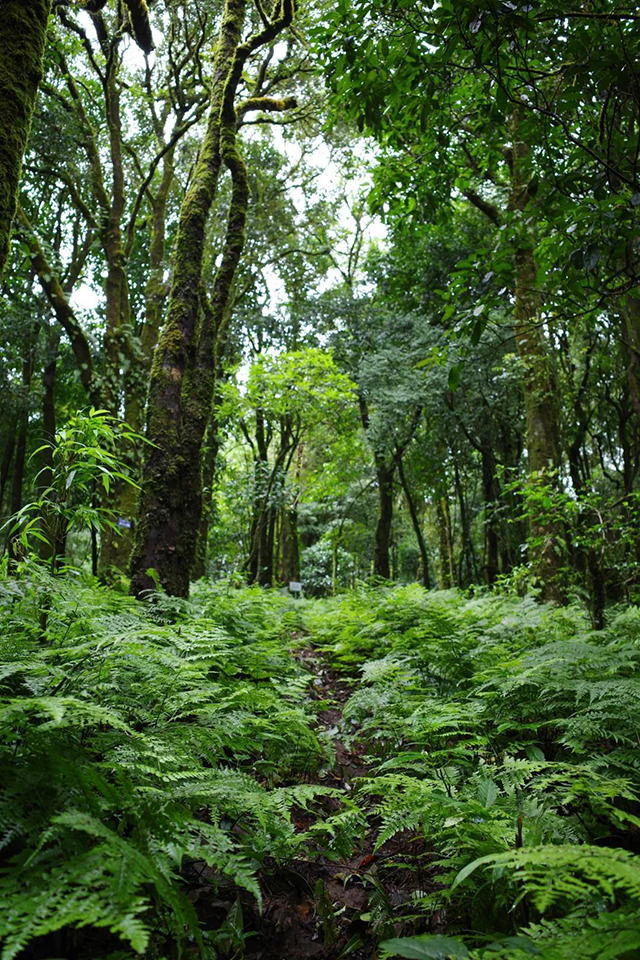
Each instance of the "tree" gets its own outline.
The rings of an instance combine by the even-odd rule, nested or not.
[[[52,5],[50,0],[6,0],[0,18],[0,115],[3,119],[0,142],[0,274],[8,256],[11,226],[17,207],[18,186],[23,156],[27,145],[38,88],[41,79],[48,20]],[[127,25],[144,51],[148,53],[153,47],[146,0],[125,0],[128,17]],[[89,0],[87,7],[93,13],[98,13],[108,0]]]
[[[257,358],[250,369],[246,385],[242,391],[231,382],[226,389],[225,411],[235,429],[245,440],[251,454],[251,526],[245,568],[249,581],[267,586],[280,579],[287,582],[296,579],[300,572],[298,528],[298,505],[301,495],[304,443],[322,424],[326,443],[331,436],[342,432],[354,410],[355,384],[336,367],[332,357],[315,347],[281,354],[273,359],[262,356]]]
[[[545,326],[571,308],[580,312],[606,300],[629,316],[638,275],[634,236],[637,144],[638,85],[633,81],[638,40],[634,12],[600,6],[585,13],[567,14],[559,45],[553,27],[566,16],[552,4],[526,5],[444,3],[425,10],[399,9],[383,0],[372,7],[355,0],[334,10],[318,29],[325,43],[326,72],[337,104],[380,141],[381,148],[372,203],[402,229],[415,233],[430,215],[451,218],[451,210],[463,197],[485,216],[494,229],[493,239],[459,269],[450,289],[456,293],[444,311],[476,344],[483,328],[509,305],[519,352],[527,419],[527,446],[531,483],[544,482],[560,468],[559,417],[554,398],[556,373]],[[534,518],[532,532],[538,554],[538,570],[549,597],[561,599],[561,572],[567,559],[563,529],[542,529]],[[584,271],[594,271],[607,250],[607,269],[599,284],[585,283]],[[593,238],[594,195],[603,220],[598,239]],[[480,293],[480,302],[469,296],[470,289]],[[626,343],[634,341],[627,329]]]
[[[27,145],[39,82],[41,78],[47,26],[52,0],[7,0],[0,14],[0,114],[2,121],[0,128],[0,274],[4,268],[9,251],[11,226],[17,207],[18,186],[23,156]]]
[[[280,110],[296,107],[295,99],[279,100],[261,96],[264,77],[260,72],[252,85],[251,97],[236,106],[236,97],[248,59],[264,46],[272,43],[292,22],[294,14],[293,0],[283,0],[262,29],[241,42],[247,16],[245,0],[226,0],[215,53],[209,115],[195,170],[182,204],[173,255],[173,273],[166,318],[152,365],[149,394],[148,435],[152,445],[146,455],[135,544],[131,562],[132,591],[138,594],[154,585],[147,569],[155,567],[160,582],[170,594],[187,595],[201,513],[201,447],[213,400],[213,359],[215,338],[228,309],[235,275],[243,248],[249,190],[246,168],[237,146],[238,119],[251,110]],[[202,269],[206,226],[223,162],[231,174],[232,186],[224,244],[210,302],[203,302]]]

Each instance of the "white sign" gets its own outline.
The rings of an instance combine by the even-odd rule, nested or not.
[[[289,591],[293,593],[297,593],[302,591],[302,585],[300,582],[292,581],[289,584]]]
[[[118,518],[117,523],[118,527],[125,529],[131,529],[133,523],[129,520],[124,518]]]

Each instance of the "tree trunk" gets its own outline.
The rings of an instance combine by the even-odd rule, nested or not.
[[[16,212],[19,182],[23,155],[27,145],[38,88],[41,79],[48,18],[52,0],[4,0],[0,14],[0,116],[2,120],[0,127],[0,275],[4,267],[9,253],[11,225]]]
[[[495,482],[496,464],[494,454],[490,447],[484,445],[481,452],[483,497],[485,506],[484,511],[485,566],[485,577],[487,585],[491,586],[495,583],[499,570],[499,539],[494,517],[495,501]]]
[[[174,173],[171,161],[172,153],[163,170],[163,176],[157,195],[152,202],[152,222],[149,255],[149,277],[145,291],[145,318],[138,346],[131,340],[128,282],[124,267],[125,258],[119,218],[110,234],[117,239],[111,242],[110,263],[107,285],[107,300],[112,302],[112,331],[107,366],[111,371],[111,381],[120,396],[120,389],[124,390],[125,421],[136,433],[143,433],[146,398],[153,355],[159,332],[166,293],[163,272],[165,253],[165,225],[167,202]],[[109,529],[104,530],[101,537],[100,570],[109,576],[109,571],[126,571],[134,540],[138,492],[132,485],[124,482],[115,482],[109,504],[116,512],[122,523],[119,534]],[[142,472],[142,449],[132,447],[127,456],[127,465],[137,480]],[[120,383],[119,369],[121,351],[125,354],[128,367],[124,383]]]
[[[627,380],[632,409],[640,422],[640,299],[629,294],[622,313],[623,338],[627,356]]]
[[[100,405],[100,395],[94,372],[93,358],[90,343],[80,324],[70,303],[68,293],[63,287],[53,267],[47,259],[40,243],[30,223],[23,210],[19,209],[19,221],[24,229],[24,239],[28,246],[31,254],[31,264],[37,275],[41,286],[52,308],[58,322],[68,336],[82,385],[91,403],[96,407]]]
[[[428,590],[430,587],[430,575],[428,554],[425,540],[413,497],[407,481],[402,458],[397,459],[398,476],[406,499],[420,555],[421,561],[420,565],[423,584]]]
[[[265,537],[263,562],[259,574],[258,581],[261,586],[272,586],[274,578],[274,560],[275,532],[277,516],[277,511],[274,505],[270,505],[268,509],[267,518],[267,522],[265,525],[266,537]]]
[[[393,515],[393,481],[394,469],[379,461],[376,467],[379,503],[379,512],[375,537],[374,575],[386,579],[390,579],[390,550],[391,530]]]
[[[16,441],[16,432],[17,420],[15,415],[10,422],[6,434],[6,440],[0,465],[0,516],[3,516],[4,495],[14,453]]]
[[[283,506],[281,514],[281,557],[280,580],[287,584],[292,581],[300,581],[300,551],[298,533],[298,519],[297,502],[293,504]]]
[[[452,455],[454,467],[454,482],[460,513],[462,552],[459,567],[459,582],[467,585],[474,582],[475,576],[476,561],[463,485],[457,461],[452,450]],[[466,576],[464,580],[462,575],[463,563],[466,568]]]
[[[145,410],[151,365],[161,325],[164,308],[168,291],[164,275],[166,256],[166,222],[167,208],[175,173],[173,163],[175,149],[171,149],[164,159],[161,181],[155,196],[149,198],[151,206],[151,226],[149,246],[149,264],[144,303],[145,310],[137,354],[132,360],[132,369],[125,383],[125,420],[138,433],[144,432]]]
[[[23,502],[23,488],[29,417],[29,397],[34,366],[35,354],[35,345],[29,347],[28,355],[24,358],[22,368],[22,408],[18,417],[15,446],[10,502],[10,515],[14,515],[21,509]],[[7,545],[9,556],[12,561],[16,558],[13,540],[9,539]]]
[[[541,302],[537,282],[537,271],[534,256],[534,238],[530,224],[518,223],[519,234],[514,252],[515,280],[514,330],[518,353],[522,365],[529,475],[531,485],[553,483],[560,461],[559,428],[555,381],[550,362],[541,316]],[[552,520],[534,517],[531,521],[531,534],[540,544],[533,559],[536,572],[543,585],[542,598],[562,602],[564,598],[561,576],[564,536]],[[528,145],[519,139],[519,111],[515,112],[512,124],[513,138],[512,185],[511,209],[523,214],[530,198],[528,183],[528,163],[530,152]]]
[[[127,263],[122,224],[125,208],[125,187],[119,70],[120,58],[116,42],[112,41],[113,50],[108,65],[105,86],[105,105],[109,136],[112,183],[110,203],[101,238],[107,269],[105,285],[105,315],[104,362],[102,400],[106,409],[116,418],[120,418],[124,391],[123,375],[126,365],[134,367],[139,358],[133,348],[132,339]],[[104,495],[105,506],[115,511],[117,516],[118,532],[108,527],[101,533],[100,572],[106,578],[127,569],[133,541],[133,530],[137,496],[135,488],[126,482],[117,480],[108,494]],[[132,472],[137,474],[135,453],[126,451],[125,461]],[[130,424],[135,430],[141,430],[139,419],[137,424]]]
[[[293,18],[293,0],[284,0],[277,19],[246,43],[240,44],[245,18],[245,0],[226,0],[214,61],[211,104],[206,130],[194,173],[182,203],[174,251],[172,282],[166,321],[155,352],[150,381],[147,437],[155,444],[146,450],[138,523],[131,564],[133,593],[137,595],[154,585],[146,569],[155,567],[161,584],[169,594],[187,596],[201,512],[201,444],[210,414],[214,387],[214,340],[228,310],[234,277],[244,245],[249,186],[245,165],[237,150],[237,118],[234,100],[245,63],[254,50],[275,39]],[[223,161],[231,173],[232,191],[222,258],[214,282],[210,311],[203,311],[202,270],[207,223]]]
[[[199,527],[196,554],[192,571],[192,579],[196,580],[206,576],[206,566],[209,531],[213,513],[213,495],[221,438],[218,427],[217,410],[223,398],[217,393],[204,447],[202,474],[203,480],[202,488],[203,500],[201,518]]]
[[[449,505],[446,496],[440,496],[436,502],[439,536],[439,583],[440,589],[449,589],[455,586],[455,570],[453,548],[453,541]]]

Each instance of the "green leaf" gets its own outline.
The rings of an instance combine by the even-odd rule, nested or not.
[[[411,938],[396,938],[382,942],[380,947],[391,955],[406,958],[410,960],[424,960],[428,958],[432,960],[448,960],[452,958],[456,960],[464,960],[469,956],[467,948],[461,940],[445,936],[436,935]]]
[[[494,804],[499,792],[496,784],[492,780],[487,778],[481,781],[478,787],[477,794],[480,801],[485,808],[489,808]]]
[[[501,939],[490,944],[487,949],[494,951],[502,951],[506,949],[515,950],[531,955],[539,956],[541,952],[529,938],[521,936],[510,936]]]
[[[452,885],[452,889],[454,889],[466,879],[481,865],[492,862],[496,858],[492,853],[479,858],[466,865],[457,875]]]
[[[460,380],[460,369],[458,365],[454,365],[449,369],[448,379],[448,383],[449,389],[453,391],[457,390]]]

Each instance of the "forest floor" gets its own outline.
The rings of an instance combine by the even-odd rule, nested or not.
[[[388,917],[390,934],[400,933],[401,923],[392,923],[402,905],[410,901],[412,889],[425,886],[425,878],[415,873],[416,834],[409,830],[376,849],[377,817],[368,819],[365,834],[348,856],[334,860],[311,849],[306,857],[297,857],[284,868],[263,871],[261,878],[263,897],[262,913],[250,896],[242,897],[245,932],[250,934],[245,946],[245,960],[296,960],[307,957],[329,960],[351,957],[355,960],[369,960],[376,956],[378,937],[372,938],[371,913],[377,913],[378,926]],[[343,797],[347,801],[356,787],[356,781],[371,774],[366,743],[353,737],[353,723],[343,718],[343,707],[358,687],[358,680],[334,671],[321,653],[311,645],[301,647],[299,633],[294,633],[291,653],[313,676],[308,697],[323,709],[317,710],[317,723],[328,735],[334,755],[332,764],[308,775],[307,782],[336,789],[339,795],[326,797],[323,804],[325,816],[340,812]],[[318,817],[301,810],[294,820],[297,830],[307,831]],[[229,909],[231,903],[222,903],[222,907]]]
[[[0,951],[4,960],[190,960],[339,960],[398,956],[484,960],[636,960],[640,955],[640,753],[637,736],[640,695],[640,608],[626,604],[610,612],[606,630],[594,631],[581,607],[554,608],[527,597],[428,593],[416,585],[360,588],[340,596],[296,603],[274,591],[201,583],[187,603],[158,595],[147,605],[78,577],[55,577],[33,564],[18,580],[0,582],[6,637],[0,637],[0,783],[0,818],[7,836],[0,875]]]

